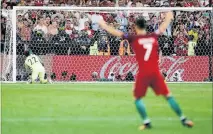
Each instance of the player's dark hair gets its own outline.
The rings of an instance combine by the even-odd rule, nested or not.
[[[24,54],[27,58],[30,54],[30,52],[29,51],[25,51]]]
[[[136,23],[135,23],[138,28],[141,29],[146,29],[146,19],[145,21],[144,17],[140,16],[136,19]]]
[[[189,37],[189,41],[195,40],[194,39],[194,35],[190,35]]]

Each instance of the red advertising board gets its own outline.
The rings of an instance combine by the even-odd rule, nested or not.
[[[94,71],[98,73],[100,78],[107,78],[111,71],[112,72],[117,75],[119,74],[123,77],[125,77],[128,72],[131,71],[134,75],[138,72],[138,67],[136,62],[134,56],[121,56],[123,57],[117,56],[53,56],[53,61],[52,72],[56,72],[56,79],[58,80],[62,80],[61,75],[63,71],[67,71],[68,73],[66,80],[68,80],[72,73],[75,73],[77,76],[77,80],[80,81],[90,81],[92,80],[91,75]],[[208,78],[208,72],[209,68],[208,61],[208,57],[206,56],[193,56],[191,57],[187,56],[183,57],[175,56],[173,57],[164,57],[160,66],[165,72],[167,72],[168,77],[168,81],[202,81],[206,78]],[[150,69],[152,69],[151,66]]]

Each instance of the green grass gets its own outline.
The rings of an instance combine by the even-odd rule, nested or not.
[[[148,93],[144,101],[145,101],[148,113],[152,120],[153,128],[154,129],[141,132],[137,129],[141,121],[135,109],[132,93],[132,84],[63,84],[41,85],[9,84],[2,84],[2,134],[141,134],[139,133],[148,134],[212,134],[212,84],[170,84],[169,86],[184,112],[188,116],[195,122],[194,128],[190,129],[182,127],[178,118],[172,111],[165,100],[161,97],[156,97],[150,89]]]

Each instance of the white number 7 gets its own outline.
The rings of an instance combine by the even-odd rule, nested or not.
[[[144,56],[144,61],[148,61],[150,57],[151,52],[153,47],[154,39],[153,38],[150,38],[146,39],[140,39],[139,42],[140,45],[143,45],[143,48],[146,49],[146,52]]]

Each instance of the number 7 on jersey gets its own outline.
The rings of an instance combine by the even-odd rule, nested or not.
[[[139,39],[139,44],[144,46],[142,47],[147,50],[146,51],[144,58],[144,61],[148,61],[150,57],[153,46],[154,40],[153,38],[149,38],[147,39]]]

